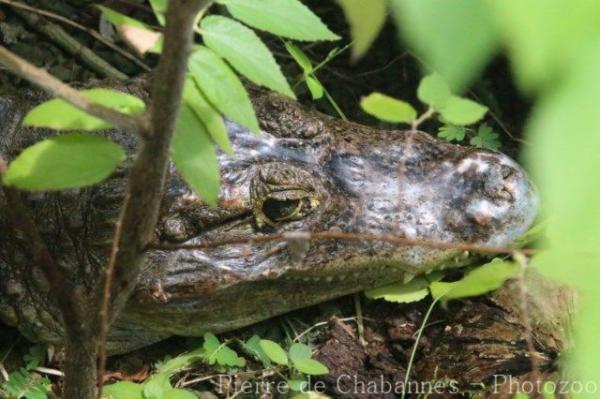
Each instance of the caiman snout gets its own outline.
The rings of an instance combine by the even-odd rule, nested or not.
[[[460,162],[457,170],[475,181],[481,180],[482,186],[468,202],[465,207],[465,211],[468,217],[482,228],[493,229],[486,244],[495,245],[505,245],[523,233],[530,225],[537,212],[538,201],[536,191],[523,169],[507,156],[499,153],[485,151],[475,151]]]

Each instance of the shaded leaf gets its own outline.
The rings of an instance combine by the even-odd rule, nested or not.
[[[490,126],[484,123],[479,128],[476,136],[472,137],[470,140],[470,144],[477,147],[490,149],[494,150],[498,150],[500,148],[501,144],[498,134],[492,130]]]
[[[171,145],[171,155],[177,169],[187,184],[211,206],[216,206],[218,197],[220,179],[219,166],[214,147],[208,132],[200,120],[189,106],[182,104],[177,125]]]
[[[31,191],[41,191],[58,190],[88,186],[99,182],[107,178],[125,157],[125,153],[122,147],[105,138],[97,136],[84,134],[67,134],[43,140],[27,148],[13,161],[9,165],[3,179],[4,184]]]
[[[405,102],[380,93],[373,93],[361,100],[361,108],[366,112],[382,120],[390,122],[400,123],[402,122],[409,123],[415,120],[417,114],[414,108],[409,104]]]
[[[269,358],[275,363],[282,365],[288,365],[288,358],[286,353],[281,346],[277,343],[271,340],[261,339],[259,344]]]
[[[197,46],[189,59],[188,67],[196,83],[208,100],[221,112],[230,119],[246,127],[254,132],[259,132],[259,126],[251,103],[247,93],[240,80],[224,61],[208,48],[201,46]]]
[[[311,358],[312,354],[310,347],[304,344],[300,343],[295,343],[291,345],[291,346],[288,352],[289,353],[289,357],[292,362],[303,359]]]
[[[323,364],[317,360],[308,358],[303,358],[305,359],[300,359],[294,363],[295,368],[299,371],[305,374],[312,375],[323,375],[329,373],[329,369]]]
[[[466,130],[464,126],[450,125],[443,125],[438,132],[437,136],[447,141],[456,141],[458,142],[464,140],[466,134]]]
[[[350,27],[350,34],[352,38],[352,42],[351,46],[352,52],[351,58],[354,60],[361,58],[367,51],[378,35],[385,22],[387,14],[386,0],[371,0],[367,1],[361,0],[335,0],[343,10]]]
[[[435,299],[441,298],[445,300],[465,298],[482,295],[501,287],[506,280],[516,276],[519,271],[519,265],[513,262],[503,261],[496,259],[471,271],[461,280],[454,282],[433,282],[430,286],[431,295]]]
[[[498,40],[494,22],[489,7],[488,2],[479,0],[456,0],[452,1],[442,0],[391,0],[390,5],[399,28],[402,32],[402,36],[433,69],[439,72],[446,80],[450,87],[458,92],[462,91],[480,72],[497,50]]]
[[[288,380],[287,383],[291,391],[301,392],[305,391],[308,387],[308,381],[304,380]]]
[[[255,28],[267,31],[277,35],[301,41],[332,40],[338,40],[340,37],[330,31],[315,14],[298,0],[228,0],[225,5],[232,16]]]
[[[260,344],[260,336],[254,335],[244,343],[245,346],[250,352],[255,354],[258,358],[265,366],[269,366],[271,363],[270,359],[262,348]]]
[[[191,76],[188,76],[185,84],[183,97],[185,102],[194,112],[201,121],[215,143],[217,143],[224,152],[233,156],[233,150],[229,139],[228,132],[222,117],[214,107],[209,103],[200,90]]]
[[[442,117],[446,122],[457,125],[467,125],[472,124],[480,120],[484,116],[487,111],[487,107],[481,105],[476,102],[469,99],[456,96],[451,96],[448,100],[444,108],[439,111]]]
[[[294,94],[270,51],[255,32],[236,21],[222,16],[212,15],[202,19],[201,24],[202,34],[205,44],[215,52],[225,59],[239,72],[255,83],[265,86],[295,99]]]
[[[426,76],[421,80],[417,90],[417,96],[423,103],[427,104],[436,110],[440,110],[445,107],[452,96],[452,94],[448,86],[440,74],[435,73]]]

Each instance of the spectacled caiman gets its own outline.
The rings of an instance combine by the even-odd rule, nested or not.
[[[253,100],[263,133],[256,135],[236,123],[226,122],[235,157],[219,153],[221,184],[218,207],[209,207],[171,170],[155,235],[155,243],[195,243],[276,232],[327,231],[374,234],[392,234],[418,240],[469,243],[504,246],[526,231],[535,216],[537,205],[535,190],[521,167],[504,154],[488,150],[450,144],[419,131],[379,130],[320,114],[279,95],[251,89]],[[224,246],[202,250],[149,250],[144,270],[128,304],[111,329],[108,352],[121,353],[173,335],[196,336],[208,331],[216,333],[240,327],[312,304],[449,266],[460,266],[470,262],[457,250],[445,250],[367,241],[313,240],[300,258],[287,248],[289,243],[278,241]],[[52,193],[27,194],[27,200],[42,233],[63,268],[68,269],[72,284],[88,290],[105,266],[116,219],[124,193],[127,167],[123,167],[106,181],[90,188]],[[27,243],[8,230],[6,216],[9,211],[0,196],[0,313],[4,321],[17,327],[30,339],[58,344],[63,334],[59,314],[42,272],[29,262]],[[0,150],[5,158],[14,158],[21,149],[52,133],[19,127],[22,115],[40,99],[35,94],[0,97]],[[136,138],[131,134],[114,128],[104,134],[134,152]]]

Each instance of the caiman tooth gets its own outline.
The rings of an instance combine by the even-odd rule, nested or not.
[[[403,277],[403,283],[405,284],[413,280],[415,276],[414,274],[409,273],[405,273]]]

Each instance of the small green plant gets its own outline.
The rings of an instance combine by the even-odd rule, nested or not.
[[[34,345],[29,349],[28,353],[24,355],[25,366],[18,370],[9,374],[9,379],[2,385],[2,389],[6,394],[6,399],[47,399],[51,386],[51,382],[48,378],[37,373],[34,370],[44,363],[46,351],[44,345]]]
[[[454,95],[442,77],[435,73],[424,77],[418,87],[417,98],[429,107],[420,116],[412,105],[404,101],[379,93],[373,93],[362,99],[361,106],[364,111],[384,121],[394,123],[405,123],[410,124],[413,130],[417,129],[424,121],[433,117],[438,117],[443,124],[438,133],[438,137],[448,141],[462,142],[470,131],[471,138],[469,143],[477,147],[497,150],[500,146],[499,136],[487,124],[483,124],[475,131],[466,127],[481,120],[487,111],[487,107],[467,98]]]

